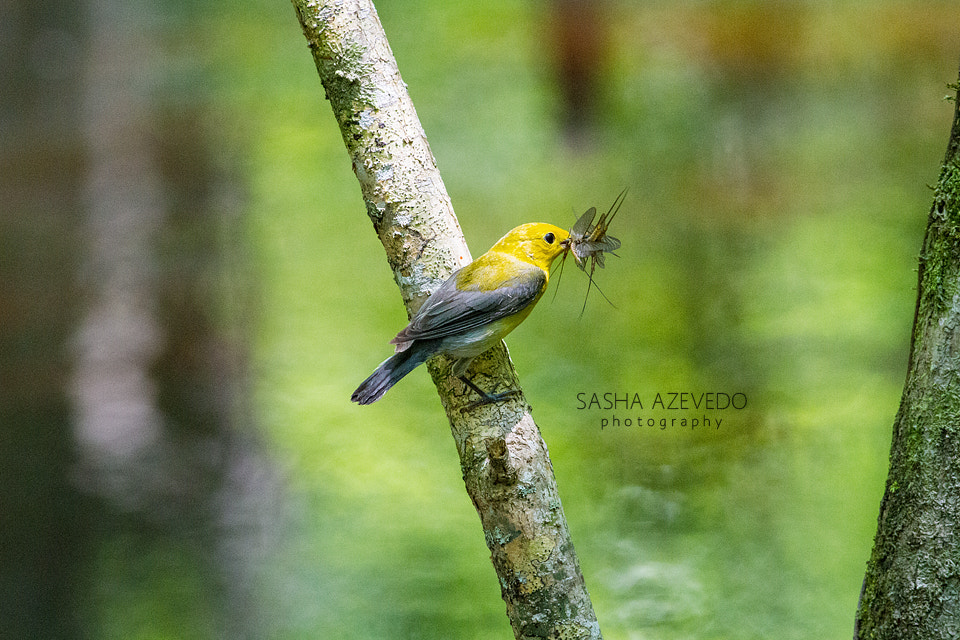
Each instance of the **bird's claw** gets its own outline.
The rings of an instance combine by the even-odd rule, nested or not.
[[[480,397],[476,400],[469,403],[464,406],[464,410],[469,411],[485,405],[500,402],[511,396],[520,394],[519,390],[513,389],[493,394],[485,392],[469,379],[464,376],[460,376],[460,380]]]

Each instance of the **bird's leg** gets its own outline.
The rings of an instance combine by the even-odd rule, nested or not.
[[[465,406],[465,410],[471,410],[480,406],[501,401],[520,392],[515,389],[508,390],[503,392],[491,394],[484,391],[464,375],[460,375],[459,378],[468,387],[480,396],[479,399],[470,403]]]

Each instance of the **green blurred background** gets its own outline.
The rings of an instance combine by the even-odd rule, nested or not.
[[[387,354],[406,317],[291,5],[283,2],[13,1],[1,6],[0,141],[0,636],[14,638],[511,638],[477,516],[463,488],[454,442],[426,372],[418,369],[375,406],[351,405],[351,391]],[[590,205],[605,210],[625,186],[630,191],[612,230],[624,246],[596,278],[614,308],[593,291],[580,317],[587,279],[568,264],[558,288],[507,342],[549,449],[572,534],[605,638],[848,638],[885,480],[890,433],[905,373],[914,301],[916,259],[954,108],[945,97],[960,56],[960,7],[953,2],[632,2],[380,0],[376,5],[474,256],[522,221],[548,221],[567,227]],[[600,425],[602,419],[681,417],[650,405],[656,393],[743,392],[746,409],[708,412],[720,429]],[[580,409],[577,393],[638,393],[643,411]]]

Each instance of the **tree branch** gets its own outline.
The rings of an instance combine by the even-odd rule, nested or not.
[[[452,272],[470,261],[469,253],[414,108],[398,70],[375,9],[370,0],[292,0],[358,178],[368,214],[382,243],[409,316]],[[427,363],[447,414],[460,457],[466,487],[480,518],[515,636],[519,638],[601,638],[600,631],[569,534],[547,449],[521,392],[508,401],[467,411],[470,398],[459,381],[449,375],[450,362],[441,357]],[[487,389],[519,389],[519,383],[504,344],[475,359],[469,374],[483,381]]]
[[[894,425],[888,480],[881,504],[876,537],[864,580],[854,633],[855,639],[896,640],[957,638],[960,631],[960,350],[960,141],[960,102],[957,103],[951,135],[934,196],[920,258],[918,292],[908,372],[901,403]]]

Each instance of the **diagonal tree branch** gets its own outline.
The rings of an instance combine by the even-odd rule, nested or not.
[[[471,258],[423,131],[371,0],[292,0],[358,178],[368,214],[381,241],[409,315],[456,269],[469,262]],[[601,634],[569,534],[547,449],[522,393],[508,401],[467,411],[462,384],[449,375],[450,362],[438,357],[427,364],[447,414],[460,457],[466,487],[480,518],[516,638],[601,638]],[[470,372],[489,388],[519,390],[519,383],[504,344],[473,361]]]

